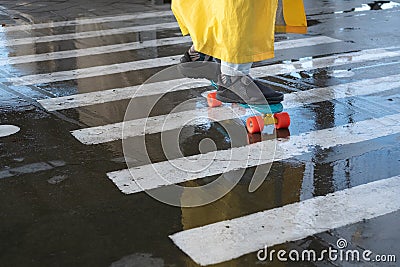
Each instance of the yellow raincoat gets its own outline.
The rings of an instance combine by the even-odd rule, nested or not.
[[[305,33],[307,25],[303,2],[302,0],[172,0],[172,10],[184,35],[190,34],[195,48],[198,51],[230,63],[246,63],[259,61],[274,57],[274,34],[275,30],[281,32]]]

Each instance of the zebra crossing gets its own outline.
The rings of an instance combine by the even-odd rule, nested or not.
[[[290,241],[295,241],[326,231],[354,223],[384,215],[400,209],[398,198],[400,191],[400,175],[390,178],[354,187],[323,196],[313,198],[278,208],[256,213],[242,217],[216,223],[180,232],[169,237],[196,262],[203,266],[228,261],[249,253],[257,251],[266,247],[270,247]],[[358,203],[345,210],[343,207],[349,207],[349,203]]]
[[[38,62],[52,60],[56,60],[79,57],[98,55],[109,53],[113,53],[126,51],[130,51],[138,49],[142,49],[154,47],[172,45],[186,43],[191,42],[190,37],[173,37],[171,38],[166,38],[154,40],[139,42],[132,42],[120,44],[108,45],[98,47],[54,52],[43,54],[38,54],[22,56],[17,56],[9,58],[2,58],[0,62],[0,66],[11,64],[20,64]]]
[[[188,79],[175,80],[150,84],[145,84],[140,93],[137,92],[140,86],[113,89],[100,92],[94,92],[70,97],[70,96],[51,99],[44,99],[39,101],[45,108],[52,111],[83,106],[85,101],[87,105],[105,102],[104,99],[108,101],[113,101],[127,99],[134,95],[138,97],[161,94],[173,90],[185,90],[193,88],[196,85],[200,87],[210,84],[206,80],[200,81],[194,81],[194,85],[189,83]],[[250,74],[255,77],[264,77],[266,72],[273,76],[293,72],[297,72],[319,68],[324,68],[330,66],[338,66],[353,63],[359,63],[399,56],[400,49],[393,51],[382,49],[369,49],[365,51],[345,54],[339,57],[335,56],[330,56],[321,58],[305,60],[297,63],[290,63],[278,64],[253,68]],[[49,74],[47,75],[41,75],[40,77],[44,76],[46,80],[40,80],[34,79],[39,76],[31,76],[26,77],[9,79],[9,81],[18,84],[24,84],[23,81],[29,81],[25,84],[33,83],[52,82],[59,80],[53,79],[54,75]],[[86,76],[78,76],[77,72],[71,71],[72,75],[68,77],[64,77],[64,79],[71,79],[88,77],[92,77],[99,74],[94,71],[90,71]],[[133,67],[125,70],[126,71],[148,68],[148,65],[139,65],[143,62],[139,61],[134,63],[128,63]],[[163,66],[165,59],[155,60],[158,62],[151,63],[152,67],[158,67]],[[181,56],[175,56],[165,65],[172,65]],[[120,69],[101,73],[104,75],[123,71],[122,67],[118,68]],[[176,87],[181,84],[191,84],[187,86]],[[145,62],[151,62],[150,60]]]
[[[172,11],[165,11],[147,12],[141,13],[125,14],[113,16],[100,17],[90,18],[78,18],[74,20],[49,22],[47,23],[27,24],[21,25],[14,25],[6,27],[5,30],[6,32],[25,31],[30,31],[39,29],[43,29],[60,27],[64,27],[82,25],[101,23],[113,22],[122,21],[143,19],[165,17],[172,16]]]
[[[37,74],[7,79],[9,82],[16,85],[28,85],[63,81],[77,79],[100,76],[125,72],[145,69],[168,66],[176,64],[179,62],[181,55],[175,55],[177,56],[161,57],[153,59],[144,60],[108,65],[91,67],[89,68],[79,69],[50,73]],[[281,68],[280,72],[290,70],[290,69],[294,71],[296,67],[285,64],[281,66],[274,66],[274,68]],[[315,42],[315,39],[311,40],[311,44],[315,44],[331,42],[338,42],[332,38],[325,38],[320,42]],[[283,46],[298,47],[298,45],[304,45],[304,42],[297,45],[293,45],[294,41],[288,41],[288,43],[284,43]],[[260,67],[257,69],[260,73],[264,71],[268,71],[267,67]],[[388,55],[397,55],[396,52],[387,51]],[[367,51],[370,53],[374,53],[379,51]],[[253,74],[256,75],[258,74],[253,70]],[[382,51],[383,56],[387,54]],[[329,57],[327,60],[331,60]]]
[[[100,126],[76,130],[71,132],[76,139],[85,144],[96,144],[105,143],[118,140],[122,138],[123,129],[125,129],[123,138],[127,138],[146,135],[147,134],[153,134],[176,129],[182,128],[181,121],[189,122],[185,126],[194,125],[199,122],[191,120],[193,117],[204,118],[210,117],[210,113],[208,108],[200,108],[195,110],[177,112],[170,114],[132,120]],[[286,108],[294,108],[303,105],[343,98],[366,95],[379,92],[389,91],[400,87],[399,79],[400,75],[390,75],[390,76],[374,79],[368,79],[346,84],[323,88],[313,89],[306,91],[291,93],[285,95],[285,99],[283,103]],[[240,111],[240,107],[227,108],[222,106],[214,109],[212,113],[213,115],[211,119],[216,122],[236,118]],[[355,91],[354,88],[361,88]]]
[[[301,239],[320,232],[383,215],[400,209],[399,203],[396,199],[400,192],[400,176],[389,178],[273,209],[179,232],[170,236],[176,245],[198,264],[205,265],[221,263],[261,249],[266,245],[270,246]],[[400,133],[400,110],[396,109],[391,114],[319,130],[309,131],[294,135],[284,142],[273,140],[265,140],[254,144],[169,160],[110,172],[105,175],[125,194],[133,194],[218,175],[229,171],[242,170],[252,167],[293,158],[309,153],[315,148],[326,149],[364,142]],[[127,138],[156,134],[181,128],[183,122],[191,121],[186,126],[196,126],[200,122],[191,118],[209,118],[215,121],[224,121],[236,118],[237,110],[224,107],[214,108],[211,118],[208,108],[203,106],[195,109],[93,127],[89,127],[71,131],[72,136],[85,145],[102,144]],[[86,107],[145,96],[152,97],[168,93],[203,88],[210,84],[205,80],[193,80],[185,78],[110,89],[66,96],[39,99],[39,103],[49,112]],[[382,47],[302,59],[254,67],[251,73],[253,77],[275,76],[327,68],[361,64],[367,65],[375,62],[400,58],[400,47]],[[175,65],[182,55],[173,55],[140,60],[45,73],[30,74],[8,78],[7,82],[14,86],[32,86],[98,77]],[[389,92],[400,89],[400,73],[377,78],[359,80],[285,94],[284,107],[289,110],[316,103]],[[159,39],[115,44],[55,52],[1,58],[0,66],[24,64],[122,52],[190,43],[190,37],[168,37]],[[44,43],[150,31],[178,30],[176,21],[155,24],[137,25],[128,27],[52,35],[1,40],[0,47],[12,47],[36,43]],[[63,27],[172,16],[170,10],[146,13],[104,17],[28,25],[12,26],[6,29],[7,33]],[[341,40],[325,36],[303,36],[299,39],[276,42],[276,50],[281,50],[324,45],[341,44]],[[355,202],[351,213],[339,208],[347,205]],[[277,142],[276,150],[273,155],[267,150]],[[334,217],[328,216],[333,209],[338,211]],[[186,171],[175,168],[184,164]],[[231,164],[232,155],[235,155],[235,165]],[[290,218],[286,222],[281,218]]]
[[[124,170],[108,173],[109,178],[119,187],[121,191],[127,194],[140,192],[187,181],[201,179],[207,177],[241,169],[269,163],[276,161],[280,161],[311,152],[312,148],[317,146],[323,149],[327,149],[332,147],[371,140],[389,135],[400,133],[400,125],[397,123],[400,118],[400,114],[396,114],[377,119],[373,119],[337,127],[309,132],[296,136],[291,136],[288,142],[278,143],[276,148],[275,153],[271,153],[271,149],[274,145],[274,140],[269,140],[263,141],[243,147],[233,148],[226,150],[219,150],[215,152],[170,160],[152,164],[132,168],[128,170]],[[383,130],[374,132],[377,126],[382,126]],[[185,165],[184,170],[175,167]],[[232,165],[230,160],[234,160],[236,165]],[[202,171],[194,171],[198,169],[202,169]],[[210,161],[212,165],[208,166]],[[200,156],[202,160],[199,161]]]

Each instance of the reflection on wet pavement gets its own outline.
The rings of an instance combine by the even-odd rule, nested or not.
[[[285,93],[284,110],[290,113],[292,124],[288,130],[280,131],[268,126],[261,134],[241,134],[237,139],[230,136],[228,131],[245,133],[243,124],[239,118],[245,110],[238,107],[233,115],[223,108],[209,108],[202,93],[212,89],[208,81],[186,80],[182,77],[163,77],[166,82],[152,83],[140,91],[139,87],[155,74],[174,65],[190,44],[190,38],[182,38],[170,11],[156,11],[135,15],[99,17],[50,23],[2,27],[0,33],[0,86],[6,92],[1,97],[1,110],[6,114],[0,123],[20,125],[23,133],[2,137],[5,154],[0,157],[5,163],[0,170],[2,192],[0,199],[5,205],[1,212],[7,216],[1,227],[10,232],[5,237],[16,244],[5,249],[9,262],[15,262],[16,248],[33,251],[20,262],[44,257],[50,253],[70,264],[93,263],[91,259],[72,259],[74,254],[85,251],[99,259],[94,265],[197,266],[194,261],[173,245],[168,236],[175,233],[280,207],[399,175],[398,160],[400,156],[398,128],[393,120],[399,114],[399,79],[398,67],[400,55],[398,43],[392,39],[386,21],[377,19],[382,16],[396,26],[399,20],[384,10],[396,11],[399,6],[397,2],[381,1],[361,5],[349,3],[342,7],[330,8],[336,2],[324,1],[315,4],[327,6],[308,18],[310,34],[298,36],[277,34],[276,59],[254,64],[253,76],[263,78],[275,89]],[[195,208],[174,208],[158,202],[138,189],[127,170],[127,165],[151,183],[157,180],[146,171],[153,164],[161,167],[168,160],[179,163],[185,158],[214,152],[222,157],[213,160],[219,166],[185,176],[172,168],[160,168],[160,173],[172,173],[179,186],[194,187],[211,183],[221,178],[228,182],[234,180],[236,173],[245,172],[234,189],[213,203]],[[227,172],[222,169],[226,161],[224,152],[239,151],[244,158],[248,147],[258,148],[272,140],[276,143],[279,154],[265,148],[261,176],[255,158],[246,165],[238,163]],[[275,248],[324,247],[333,234],[329,232],[281,245]],[[7,94],[23,95],[26,102],[37,105],[15,116],[9,111],[22,103],[8,100]],[[256,256],[252,253],[220,265],[225,266],[257,266]],[[254,193],[249,194],[249,186],[257,174],[262,178],[268,177]],[[201,196],[195,196],[184,189],[179,196],[181,202],[201,200]],[[372,132],[351,131],[352,123]],[[127,122],[126,112],[129,106],[134,106]],[[342,133],[341,138],[330,137],[331,132]],[[20,223],[20,230],[14,230],[13,221]],[[173,141],[179,145],[166,151]],[[352,229],[349,233],[356,235],[361,229]],[[123,138],[129,148],[120,145]],[[20,231],[27,232],[27,237],[21,237]],[[356,14],[366,14],[353,21]],[[373,24],[368,16],[376,16]],[[52,264],[56,259],[49,259],[46,263]],[[382,10],[377,13],[363,11]]]

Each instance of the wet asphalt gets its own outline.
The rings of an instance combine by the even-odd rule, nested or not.
[[[122,122],[128,105],[138,105],[153,101],[154,96],[144,96],[55,111],[47,111],[37,100],[139,85],[166,67],[155,67],[93,77],[27,85],[15,85],[8,78],[57,72],[173,56],[183,54],[191,43],[184,43],[133,50],[19,64],[4,64],[0,70],[0,125],[18,125],[20,132],[0,138],[0,266],[199,266],[167,237],[180,231],[279,207],[337,191],[400,175],[400,134],[396,133],[371,140],[323,150],[316,148],[309,154],[274,163],[266,180],[256,192],[250,194],[247,190],[249,178],[254,169],[249,167],[241,182],[223,198],[211,204],[195,208],[182,208],[169,206],[154,199],[145,193],[124,195],[108,177],[106,173],[127,168],[121,140],[91,145],[83,144],[72,135],[70,131]],[[277,34],[277,42],[309,37],[326,36],[342,41],[338,42],[276,51],[275,59],[254,63],[255,67],[333,56],[375,48],[398,47],[400,39],[398,28],[400,21],[400,7],[396,6],[383,10],[378,7],[383,3],[364,1],[323,1],[305,0],[309,30],[306,35]],[[396,88],[387,91],[318,102],[287,109],[291,117],[290,136],[399,113],[400,89]],[[28,1],[0,1],[0,22],[6,26],[126,14],[169,10],[169,4],[158,1]],[[323,232],[300,240],[278,245],[274,249],[323,249],[335,243],[337,238],[345,238],[352,247],[362,250],[368,249],[377,254],[396,254],[399,261],[399,210],[390,214]],[[285,93],[304,92],[312,89],[399,74],[400,56],[371,61],[331,66],[298,72],[263,77],[275,89]],[[17,45],[0,46],[0,59],[31,55],[181,36],[178,28],[138,32]],[[172,15],[158,18],[130,20],[12,32],[0,31],[0,41],[44,36],[174,22]],[[171,130],[167,134],[179,136],[182,152],[186,157],[200,153],[198,145],[203,138],[214,139],[217,149],[227,149],[231,147],[230,141],[215,122],[184,127],[183,131]],[[151,117],[170,113],[181,103],[191,99],[183,110],[206,107],[206,100],[201,96],[209,87],[166,93],[151,112]],[[343,262],[259,262],[254,252],[215,266],[349,266]],[[160,133],[146,135],[145,143],[153,163],[165,161],[166,157],[161,149]],[[146,163],[146,156],[138,150],[130,166],[140,166]],[[256,141],[271,138],[271,132],[252,136]],[[144,137],[130,137],[129,143],[140,143]],[[382,265],[362,262],[355,266],[380,266]],[[187,186],[199,185],[204,181],[190,181]],[[245,138],[235,146],[244,146],[249,141]],[[138,112],[130,119],[140,119],[143,115]],[[395,263],[386,263],[382,266],[400,266]]]

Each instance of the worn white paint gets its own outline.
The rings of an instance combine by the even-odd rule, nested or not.
[[[268,140],[242,147],[235,147],[230,149],[214,151],[206,154],[200,154],[131,168],[108,173],[108,177],[112,180],[123,193],[127,194],[136,193],[169,185],[220,174],[226,172],[260,165],[291,158],[310,152],[316,146],[323,149],[371,140],[377,138],[400,133],[400,113],[379,118],[368,120],[326,129],[304,133],[298,136],[291,136],[289,140],[285,142],[278,142],[275,153],[271,153],[270,148],[273,147],[275,140]],[[204,164],[208,168],[201,168]],[[262,150],[268,148],[266,152]],[[182,168],[175,167],[180,165]],[[136,182],[139,181],[140,185]]]
[[[147,84],[142,86],[147,88],[142,90],[138,90],[140,86],[134,86],[123,88],[118,88],[106,90],[61,97],[39,100],[39,103],[45,108],[50,111],[54,111],[59,110],[80,107],[125,99],[135,96],[142,96],[145,92],[147,96],[166,93],[168,91],[173,91],[184,90],[195,87],[190,85],[190,79],[181,79],[179,80],[172,80],[168,82]],[[296,40],[283,41],[276,44],[276,50],[304,46],[310,46],[318,44],[336,42],[341,41],[329,37],[322,36]],[[198,87],[210,85],[207,80],[198,80],[194,81],[192,80],[193,85],[197,84]],[[186,84],[183,86],[178,86],[178,85]]]
[[[176,91],[185,90],[193,88],[197,88],[210,85],[209,80],[195,80],[186,78],[184,79],[178,79],[152,83],[147,83],[142,85],[119,88],[105,90],[79,94],[68,96],[38,100],[38,101],[47,111],[54,111],[73,108],[81,107],[115,101],[133,98],[163,94]]]
[[[181,55],[177,56],[163,57],[162,58],[142,60],[138,61],[122,63],[118,63],[110,65],[105,65],[99,66],[73,70],[49,73],[31,75],[19,77],[8,78],[8,81],[16,85],[28,85],[39,84],[63,81],[86,78],[95,77],[126,72],[131,71],[165,66],[174,65],[178,63]]]
[[[343,98],[375,94],[400,88],[400,74],[396,74],[383,77],[369,79],[365,79],[353,82],[336,85],[327,87],[311,89],[309,90],[296,92],[288,94],[285,94],[285,99],[283,102],[284,108],[294,108],[302,105]]]
[[[47,83],[69,80],[92,77],[100,76],[150,68],[160,67],[177,64],[182,55],[177,55],[175,56],[163,57],[145,60],[141,60],[137,61],[100,66],[57,72],[31,75],[10,78],[7,80],[15,85],[27,85]],[[304,70],[311,68],[315,65],[319,65],[318,67],[333,65],[337,64],[340,65],[372,60],[379,59],[382,57],[392,57],[400,54],[399,53],[386,51],[385,49],[373,49],[355,53],[351,53],[340,56],[332,56],[324,58],[306,60],[293,63],[285,63],[259,67],[252,69],[253,76],[257,77],[264,76],[268,73],[273,73],[278,74]],[[371,55],[364,54],[368,52],[371,53],[377,53],[378,55],[373,54]]]
[[[0,46],[13,46],[40,43],[60,41],[69,40],[75,40],[87,38],[100,37],[111,35],[132,33],[135,32],[149,31],[178,28],[178,24],[175,22],[168,22],[170,23],[165,23],[146,25],[118,28],[101,30],[80,32],[55,35],[42,36],[36,37],[29,37],[14,39],[4,39],[0,40]]]
[[[0,58],[0,67],[9,64],[20,64],[37,62],[51,60],[56,60],[68,58],[73,58],[110,53],[127,51],[163,46],[190,43],[191,39],[188,35],[183,37],[175,37],[151,40],[140,42],[133,42],[120,44],[116,44],[96,47],[72,50],[53,52],[49,53],[28,55],[4,58]],[[308,46],[331,43],[340,42],[340,40],[324,36],[315,37],[277,42],[275,45],[275,50],[294,48]]]
[[[80,49],[62,51],[40,54],[36,54],[20,56],[4,58],[0,58],[0,67],[8,64],[20,64],[38,62],[52,60],[56,60],[68,58],[73,58],[111,53],[127,51],[142,49],[153,47],[172,45],[187,43],[191,42],[191,38],[187,36],[183,37],[176,37],[160,39],[146,41],[140,42],[133,42],[120,44],[116,44],[103,46]]]
[[[115,64],[65,71],[49,73],[29,75],[20,77],[8,78],[7,81],[17,85],[27,85],[47,83],[70,80],[100,76],[150,68],[160,67],[177,64],[181,56],[173,56]],[[257,67],[250,70],[253,77],[263,77],[269,75],[275,75],[309,70],[313,69],[337,66],[371,61],[400,56],[400,49],[394,49],[380,48],[378,49],[369,49],[358,52],[342,54],[319,58],[302,60],[295,62],[288,62],[277,64]]]
[[[3,179],[12,177],[25,174],[30,174],[39,172],[53,169],[54,168],[65,166],[67,164],[63,161],[57,160],[52,160],[54,161],[43,162],[31,163],[23,165],[18,167],[12,168],[8,168],[1,170],[0,171],[0,179]]]
[[[118,140],[123,137],[126,138],[161,132],[181,128],[185,125],[187,126],[199,124],[202,118],[203,123],[211,120],[220,121],[235,118],[241,112],[239,108],[216,107],[212,111],[213,116],[211,118],[208,109],[191,110],[173,113],[170,114],[138,119],[129,121],[88,128],[77,130],[71,132],[76,139],[85,144],[98,144]]]
[[[98,104],[130,98],[137,92],[140,86],[132,86],[134,87],[119,88],[74,95],[40,100],[39,103],[47,110],[52,111]],[[342,64],[360,63],[371,60],[384,59],[382,58],[398,56],[398,52],[394,53],[385,51],[382,55],[382,50],[374,50],[365,50],[360,53],[354,54],[356,53],[341,54],[336,56],[325,57],[313,60],[303,61],[302,64],[311,66],[316,65],[316,68],[322,68],[331,66],[338,66]],[[293,68],[297,70],[294,71],[310,70],[314,68],[301,68],[296,69],[293,64],[278,64],[278,68],[274,65],[259,67],[253,69],[253,77],[264,77],[267,75],[278,75],[293,72]],[[168,91],[179,90],[184,90],[196,87],[186,87],[188,83],[188,79],[171,81],[171,86],[159,86],[159,84],[147,84],[144,86],[149,86],[149,90],[146,92],[146,96],[167,93]],[[193,81],[198,87],[205,86],[209,84],[209,83],[206,79]],[[15,77],[14,83],[28,83],[29,79],[27,78],[20,81]],[[342,59],[335,62],[335,58],[339,58],[343,56],[349,57],[346,61]],[[372,58],[367,55],[370,53],[379,53]],[[45,75],[41,75],[44,76],[42,82],[50,82]],[[186,85],[174,88],[180,83]],[[135,64],[130,68],[134,69]],[[355,56],[354,60],[352,60],[352,56]],[[138,60],[136,64],[141,63]],[[31,78],[37,77],[36,75]],[[90,75],[95,75],[94,73]],[[137,96],[142,96],[141,94]]]
[[[85,144],[98,144],[118,140],[122,138],[122,133],[124,133],[124,138],[139,136],[147,134],[152,134],[175,129],[181,129],[184,125],[193,126],[199,124],[199,120],[193,120],[193,118],[205,118],[205,121],[213,120],[214,121],[221,121],[236,118],[243,115],[243,109],[239,106],[222,106],[217,108],[202,108],[194,110],[184,111],[163,115],[156,116],[148,118],[144,118],[100,126],[76,130],[71,132],[79,141]],[[323,88],[319,88],[287,94],[285,94],[285,100],[283,104],[285,108],[293,108],[308,104],[337,99],[365,95],[382,92],[398,88],[400,88],[400,74],[373,79],[367,79]],[[139,92],[150,92],[146,89]],[[180,89],[179,86],[174,88]],[[161,86],[156,87],[161,89]]]
[[[141,13],[127,14],[120,14],[115,16],[111,16],[99,17],[97,16],[93,18],[78,18],[74,20],[64,21],[48,22],[46,23],[28,24],[12,26],[7,26],[2,28],[2,31],[6,32],[23,31],[29,31],[39,29],[60,27],[75,26],[89,24],[93,24],[113,22],[131,20],[135,20],[151,18],[156,18],[169,16],[173,15],[171,11],[167,10],[168,11],[145,12]]]
[[[318,233],[381,216],[396,211],[400,209],[400,175],[390,178],[373,182],[314,198],[277,208],[256,213],[230,220],[223,221],[201,227],[180,232],[170,236],[174,243],[196,262],[201,265],[215,264],[231,260],[246,254],[279,244],[291,241],[299,240]]]

